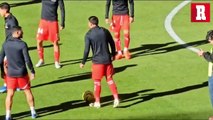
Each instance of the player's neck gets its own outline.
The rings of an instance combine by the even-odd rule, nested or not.
[[[5,15],[5,19],[6,18],[12,13],[6,13]]]
[[[13,40],[21,40],[21,37],[16,37],[18,36],[14,37],[13,36]]]
[[[92,25],[90,28],[92,29],[93,28],[97,27],[97,25]]]

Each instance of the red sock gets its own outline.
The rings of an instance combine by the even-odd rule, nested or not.
[[[95,102],[100,102],[101,86],[101,84],[100,80],[95,80],[94,83],[94,90]]]
[[[107,82],[113,95],[114,99],[118,99],[118,95],[117,88],[115,82],[111,79],[112,80],[107,80]]]
[[[115,42],[115,43],[117,51],[121,51],[121,42],[122,41],[118,40],[116,41]]]
[[[117,51],[121,51],[121,47],[120,34],[121,33],[117,32],[115,33],[114,34],[115,43],[116,49]]]
[[[130,38],[130,37],[129,33],[125,33],[127,34],[124,34],[125,48],[129,48]]]
[[[59,62],[60,54],[60,52],[55,52],[54,50],[54,58],[56,62]]]
[[[39,58],[42,60],[44,60],[44,50],[45,49],[41,48],[37,50],[38,52]]]

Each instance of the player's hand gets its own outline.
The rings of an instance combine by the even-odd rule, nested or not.
[[[108,18],[106,19],[105,20],[106,24],[109,24],[110,22]]]
[[[201,48],[200,51],[197,52],[198,56],[203,56],[204,52]]]
[[[80,67],[81,69],[84,68],[84,64],[80,63]]]
[[[60,28],[58,29],[63,30],[64,28],[64,26],[60,26]]]
[[[30,80],[33,80],[35,78],[35,74],[31,73],[30,78]]]
[[[130,23],[133,23],[134,21],[134,17],[130,17],[129,19]]]

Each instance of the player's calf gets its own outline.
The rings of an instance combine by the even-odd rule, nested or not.
[[[124,39],[125,43],[124,52],[124,56],[128,61],[131,57],[131,55],[128,49],[129,48],[130,40],[130,34],[129,30],[124,30]]]

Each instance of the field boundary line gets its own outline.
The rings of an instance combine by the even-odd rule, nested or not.
[[[183,41],[174,31],[171,24],[172,24],[172,21],[175,15],[185,6],[191,2],[191,0],[186,0],[181,3],[170,12],[166,18],[164,24],[166,30],[171,37],[177,42],[187,48],[187,49],[197,53],[199,50],[197,48],[187,45],[186,42]]]

